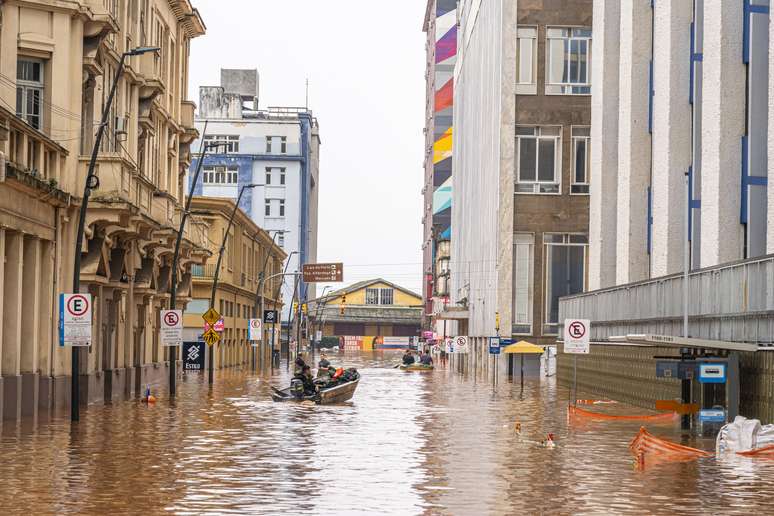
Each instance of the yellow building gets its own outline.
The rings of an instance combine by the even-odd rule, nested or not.
[[[83,403],[120,399],[136,395],[147,382],[165,385],[168,375],[165,349],[159,345],[159,310],[168,304],[172,252],[180,218],[184,175],[191,159],[189,145],[197,136],[193,121],[195,105],[186,100],[190,40],[204,34],[204,22],[188,0],[145,0],[137,2],[94,0],[6,0],[0,4],[0,254],[0,313],[0,411],[6,420],[70,405],[71,348],[59,347],[58,294],[72,291],[76,232],[89,159],[105,102],[122,53],[139,46],[160,47],[159,51],[127,58],[97,160],[99,186],[92,193],[81,256],[81,292],[93,294],[91,349],[80,349],[80,398]],[[193,222],[187,227],[182,247],[178,291],[183,303],[190,294],[190,266],[204,262],[208,254],[203,229]]]
[[[335,342],[331,338],[339,339],[339,344],[349,349],[371,350],[376,349],[403,348],[418,343],[422,316],[422,296],[381,278],[356,283],[308,303],[309,322],[307,328],[311,337],[315,337],[315,332],[322,328],[323,346]]]
[[[273,237],[256,225],[245,212],[239,209],[235,215],[224,252],[217,284],[214,308],[222,315],[225,326],[220,343],[216,345],[214,368],[230,367],[250,362],[252,357],[251,344],[248,340],[248,319],[260,317],[260,280],[281,272],[287,254],[273,241]],[[206,264],[194,266],[192,270],[192,298],[184,311],[184,340],[195,342],[201,338],[204,324],[202,316],[210,307],[211,294],[218,254],[235,204],[232,200],[198,196],[193,198],[191,206],[191,217],[204,224],[207,230],[211,255]],[[281,277],[266,281],[263,289],[265,309],[282,310],[278,298]],[[260,349],[263,354],[263,361],[258,354],[257,363],[270,364],[269,328],[266,328]]]

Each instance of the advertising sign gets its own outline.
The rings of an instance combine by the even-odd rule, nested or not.
[[[202,342],[185,342],[183,345],[183,356],[184,364],[183,369],[186,371],[204,371],[205,351],[205,344]]]
[[[59,315],[59,322],[60,346],[90,346],[92,337],[91,333],[92,327],[92,299],[91,294],[60,294]]]
[[[698,379],[700,383],[717,383],[721,384],[726,382],[726,363],[699,363],[699,375]]]
[[[183,340],[183,329],[182,310],[162,310],[160,318],[161,322],[160,335],[162,346],[177,346],[182,344]]]
[[[315,333],[315,340],[316,342],[320,342],[322,339],[322,332],[321,330],[317,330]]]
[[[248,326],[248,340],[253,341],[253,342],[262,340],[262,321],[259,319],[250,319]]]
[[[564,352],[572,354],[588,354],[590,351],[590,320],[584,319],[566,319],[564,325]]]
[[[279,316],[277,310],[264,310],[263,317],[263,323],[270,324],[274,323],[279,322]]]

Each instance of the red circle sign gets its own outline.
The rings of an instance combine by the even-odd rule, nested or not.
[[[256,329],[260,328],[260,321],[257,319],[255,319],[251,321],[251,327]]]
[[[570,336],[576,339],[582,338],[586,333],[586,329],[584,324],[579,321],[573,321],[569,326],[569,332]]]
[[[167,326],[173,327],[177,325],[179,321],[179,318],[176,312],[167,312],[165,315],[165,322]]]
[[[85,315],[89,309],[89,303],[88,299],[84,295],[77,294],[70,297],[67,302],[67,310],[72,316],[79,317]]]

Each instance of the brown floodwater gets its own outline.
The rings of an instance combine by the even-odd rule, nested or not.
[[[269,385],[284,385],[288,376],[285,370],[262,377],[239,371],[217,372],[211,393],[203,376],[189,375],[180,384],[175,406],[162,398],[154,407],[130,402],[88,407],[74,430],[66,417],[4,427],[0,439],[0,514],[190,514],[213,513],[266,514],[572,514],[757,514],[774,513],[774,497],[770,495],[774,461],[742,458],[654,464],[643,471],[635,469],[627,445],[640,427],[640,422],[589,422],[567,421],[567,389],[557,387],[555,378],[526,380],[524,390],[502,378],[496,390],[485,379],[440,368],[431,373],[409,373],[391,368],[398,356],[366,354],[335,357],[333,362],[356,366],[364,376],[352,402],[337,407],[271,402]],[[681,440],[678,422],[646,425],[655,435]],[[535,444],[549,431],[556,435],[557,448],[548,450]],[[632,414],[642,410],[616,405],[589,409]],[[710,449],[711,440],[688,443]],[[521,437],[513,430],[516,421],[521,422]]]

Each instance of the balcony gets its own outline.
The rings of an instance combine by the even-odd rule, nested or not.
[[[133,58],[139,61],[139,77],[142,81],[139,91],[139,96],[142,101],[151,101],[157,96],[165,91],[165,86],[161,77],[161,60],[157,53],[150,52]]]
[[[195,126],[195,117],[196,105],[194,102],[185,100],[181,102],[180,117],[181,127],[184,131],[180,138],[181,145],[186,144],[190,144],[199,137],[199,133]]]

